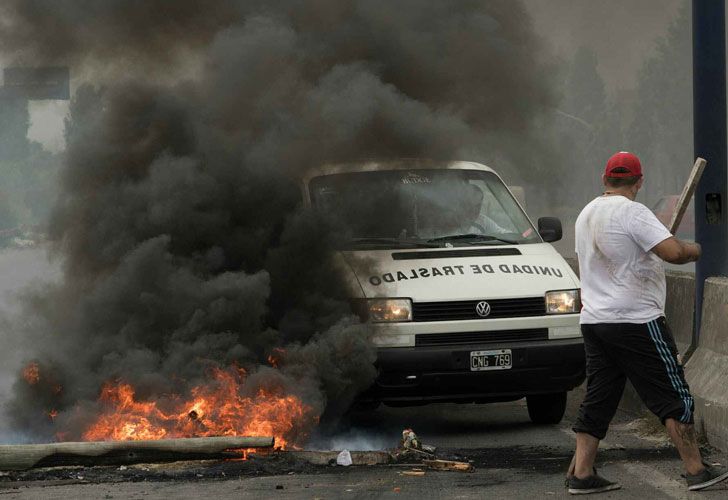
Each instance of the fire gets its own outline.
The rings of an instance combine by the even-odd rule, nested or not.
[[[29,385],[34,385],[38,383],[40,379],[40,372],[38,364],[35,362],[31,362],[23,368],[22,373],[23,377]]]
[[[102,414],[83,432],[83,440],[131,440],[232,435],[247,436],[274,436],[278,448],[294,447],[319,420],[313,409],[295,396],[276,393],[265,389],[259,389],[252,395],[243,395],[241,390],[246,379],[245,370],[234,367],[227,370],[214,369],[210,383],[194,387],[187,399],[177,397],[154,401],[138,401],[133,386],[122,382],[107,383],[102,389],[99,402],[104,409]]]
[[[283,348],[274,348],[272,354],[268,355],[267,360],[270,365],[275,368],[278,368],[281,360],[283,356],[286,352]]]

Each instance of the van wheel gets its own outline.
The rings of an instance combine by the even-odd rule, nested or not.
[[[567,394],[565,391],[560,393],[532,395],[526,397],[529,416],[532,422],[536,424],[558,424],[562,419],[566,408]]]

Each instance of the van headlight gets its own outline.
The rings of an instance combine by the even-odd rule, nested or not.
[[[374,322],[401,322],[412,321],[412,304],[411,299],[396,299],[368,299],[368,318]]]
[[[547,314],[560,314],[579,313],[581,309],[580,292],[579,288],[572,290],[566,290],[550,291],[545,293],[546,311]]]

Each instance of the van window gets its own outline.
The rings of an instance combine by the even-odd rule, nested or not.
[[[491,172],[475,170],[416,169],[412,170],[373,171],[326,175],[313,178],[310,182],[311,201],[314,207],[338,217],[353,238],[383,238],[416,241],[446,241],[454,245],[525,243],[542,242],[537,232],[499,178]]]

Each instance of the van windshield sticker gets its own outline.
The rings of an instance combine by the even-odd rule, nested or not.
[[[430,178],[426,176],[418,174],[414,172],[409,172],[400,179],[403,184],[429,184],[432,182]]]
[[[565,273],[557,267],[528,264],[521,265],[513,264],[469,264],[471,265],[435,266],[406,269],[371,276],[368,281],[371,285],[378,286],[384,283],[440,277],[468,275],[474,275],[517,274],[548,277],[565,278]]]

